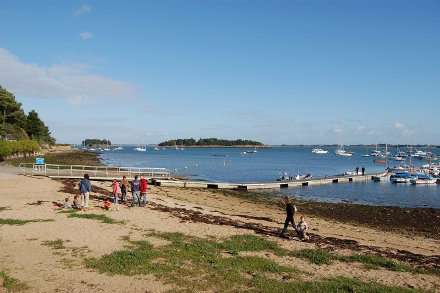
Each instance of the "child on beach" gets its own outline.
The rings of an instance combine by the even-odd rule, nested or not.
[[[73,208],[79,209],[77,208],[79,208],[78,197],[80,196],[76,195],[74,197],[73,204]]]
[[[118,202],[118,194],[119,184],[115,178],[112,185],[113,189],[114,199],[114,203],[116,207],[116,210],[119,211]]]
[[[66,199],[65,197],[65,201],[63,207],[63,208],[70,209],[73,207],[69,204],[69,197],[70,197],[69,195]]]
[[[107,199],[104,203],[104,209],[107,210],[111,210],[111,204]]]
[[[297,229],[298,235],[301,240],[308,240],[309,238],[308,234],[307,236],[308,225],[303,214],[302,216],[301,214],[300,221],[298,224]]]
[[[285,196],[284,198],[286,205],[286,218],[284,226],[284,228],[281,233],[280,236],[284,238],[289,238],[289,237],[285,235],[287,231],[287,228],[290,222],[292,225],[294,229],[297,233],[298,234],[297,228],[294,221],[294,214],[296,210],[296,208],[291,202],[291,200],[289,196]]]

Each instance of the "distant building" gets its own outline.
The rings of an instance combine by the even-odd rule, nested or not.
[[[5,138],[2,137],[4,136],[0,135],[0,139],[6,139],[4,140],[11,141],[16,141],[17,139],[16,137],[11,134],[6,134]]]

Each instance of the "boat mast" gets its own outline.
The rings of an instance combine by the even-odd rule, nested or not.
[[[386,149],[385,153],[386,157],[385,162],[385,171],[387,174],[387,152],[388,154],[387,149],[387,143],[386,145]]]
[[[432,146],[430,146],[430,150],[429,161],[429,167],[428,174],[431,175],[431,162],[432,150]]]
[[[412,144],[410,147],[410,174],[411,176],[412,162]]]

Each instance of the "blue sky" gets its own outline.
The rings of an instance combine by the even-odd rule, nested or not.
[[[206,137],[254,139],[268,144],[395,143],[415,143],[440,144],[440,17],[440,1],[371,0],[319,1],[202,0],[118,1],[0,1],[0,84],[13,93],[27,112],[34,108],[50,128],[59,143],[78,143],[85,138],[107,138],[116,143],[156,143],[173,138]]]

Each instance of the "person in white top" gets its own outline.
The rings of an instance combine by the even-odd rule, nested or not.
[[[303,214],[302,216],[301,214],[300,218],[300,222],[298,222],[297,227],[297,231],[300,239],[303,240],[308,240],[309,238],[309,236],[307,234],[308,229],[308,225]]]

